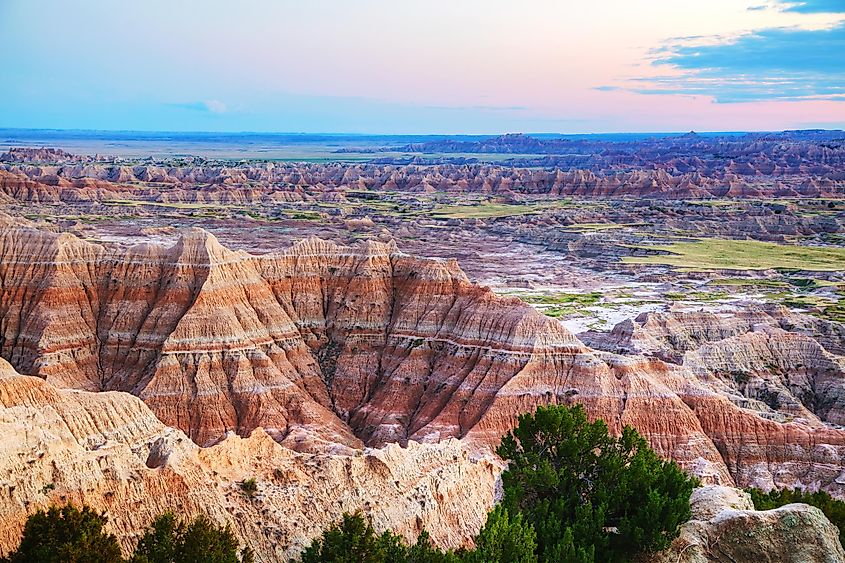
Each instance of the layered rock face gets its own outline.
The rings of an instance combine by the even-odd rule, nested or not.
[[[799,485],[815,486],[819,480],[799,478],[800,465],[779,456],[783,464],[775,468],[768,453],[777,449],[783,452],[798,444],[815,452],[816,468],[831,477],[843,468],[838,436],[845,412],[845,360],[834,352],[841,352],[843,340],[836,324],[793,313],[780,306],[749,307],[739,313],[720,314],[705,312],[683,313],[644,313],[635,320],[620,323],[607,335],[584,335],[591,344],[607,350],[658,357],[677,365],[698,381],[738,407],[742,413],[756,412],[758,416],[723,420],[713,417],[697,399],[687,399],[688,404],[695,405],[705,432],[712,437],[719,434],[715,441],[737,482],[765,488]],[[734,449],[736,441],[746,444]],[[808,436],[804,431],[814,429]]]
[[[210,448],[199,448],[180,431],[164,426],[139,399],[120,392],[95,393],[57,388],[39,378],[18,375],[5,361],[0,360],[0,541],[0,555],[17,546],[27,514],[50,505],[71,502],[89,505],[109,515],[108,530],[117,535],[125,551],[132,550],[143,531],[157,515],[168,510],[188,518],[204,514],[220,525],[229,524],[242,544],[254,548],[258,562],[287,561],[345,512],[361,510],[371,518],[377,531],[390,529],[411,541],[425,528],[436,544],[447,549],[471,544],[494,501],[496,482],[503,467],[485,459],[472,461],[458,441],[368,449],[349,455],[296,453],[276,443],[260,428],[246,439],[231,435]],[[817,509],[797,504],[766,512],[755,512],[745,492],[717,486],[695,490],[692,500],[693,516],[670,549],[649,559],[656,563],[671,562],[739,561],[762,557],[767,561],[828,562],[844,560],[836,529]],[[241,481],[255,478],[258,491],[250,498],[240,488]]]
[[[428,438],[433,441],[465,435],[477,423],[496,391],[540,352],[568,358],[583,352],[583,346],[562,328],[515,301],[501,301],[488,290],[471,285],[455,263],[412,259],[390,247],[371,242],[354,251],[314,239],[299,244],[282,253],[257,258],[223,249],[211,235],[199,230],[189,232],[172,248],[145,245],[113,252],[68,236],[12,227],[0,234],[3,279],[2,352],[18,369],[62,386],[94,390],[126,390],[143,398],[164,422],[183,429],[200,444],[212,443],[230,429],[245,435],[258,425],[291,446],[323,438],[333,443],[361,446],[356,434],[370,444]]]
[[[213,447],[200,449],[180,431],[164,426],[140,400],[122,392],[96,393],[59,389],[37,378],[18,375],[4,360],[0,364],[0,555],[17,546],[26,516],[39,508],[67,502],[84,503],[108,514],[110,531],[117,535],[126,551],[131,550],[146,527],[157,515],[170,510],[188,519],[203,513],[219,524],[230,524],[242,543],[255,549],[258,561],[287,561],[345,512],[364,511],[379,530],[391,529],[411,540],[425,528],[440,546],[457,547],[471,540],[485,520],[494,498],[494,486],[501,467],[487,460],[471,461],[456,440],[433,444],[359,451],[355,455],[301,454],[279,445],[260,429],[246,439],[231,435]],[[250,499],[240,490],[240,482],[252,478],[257,480],[258,492]]]
[[[547,403],[584,403],[591,415],[605,419],[614,432],[629,423],[639,429],[661,455],[672,458],[707,482],[762,486],[814,486],[841,495],[845,434],[826,422],[838,420],[840,380],[836,357],[799,339],[782,354],[803,350],[808,367],[801,379],[786,377],[770,384],[796,395],[798,388],[813,392],[785,416],[776,416],[726,384],[724,379],[696,367],[711,364],[716,351],[688,367],[641,355],[621,355],[589,349],[554,321],[516,299],[502,298],[469,282],[454,261],[424,260],[404,255],[391,245],[369,242],[350,249],[312,238],[279,253],[257,257],[225,249],[206,231],[188,231],[172,248],[144,244],[126,249],[93,245],[66,234],[59,235],[12,224],[0,230],[0,351],[21,373],[38,376],[57,386],[95,391],[122,390],[140,397],[165,424],[182,430],[199,445],[215,444],[231,431],[245,438],[259,426],[278,442],[296,450],[348,452],[364,445],[439,441],[459,437],[476,452],[488,451],[514,423],[516,415]]]
[[[823,422],[840,425],[845,421],[845,358],[839,355],[845,342],[841,331],[833,330],[837,324],[790,312],[783,307],[765,306],[745,309],[738,313],[719,314],[710,312],[678,313],[645,313],[635,320],[620,323],[606,336],[598,336],[593,343],[598,346],[630,353],[652,355],[687,368],[700,379],[710,381],[740,406],[764,412],[802,418],[819,425]]]
[[[309,164],[213,162],[199,158],[131,161],[110,157],[75,156],[59,150],[16,148],[0,156],[0,192],[20,201],[102,201],[119,199],[127,195],[151,201],[237,203],[282,200],[297,201],[349,190],[393,191],[419,193],[446,191],[486,194],[606,197],[650,197],[669,199],[724,197],[841,197],[845,191],[845,149],[836,133],[786,132],[778,134],[735,137],[684,137],[640,139],[623,142],[594,139],[535,139],[517,134],[478,142],[443,140],[385,149],[392,152],[420,152],[429,154],[396,158],[374,154],[373,162],[364,164],[334,163]],[[484,165],[461,156],[442,157],[447,153],[494,153],[535,156],[504,158],[497,165]],[[359,152],[348,147],[339,152]]]

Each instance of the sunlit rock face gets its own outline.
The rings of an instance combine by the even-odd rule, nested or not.
[[[95,393],[57,388],[39,378],[17,374],[5,361],[0,360],[0,488],[0,554],[17,547],[26,517],[39,508],[70,502],[89,505],[108,514],[108,531],[115,534],[128,555],[145,529],[156,516],[169,511],[187,519],[204,514],[220,525],[229,524],[241,542],[255,549],[257,561],[289,561],[313,538],[340,519],[344,511],[366,513],[380,531],[390,529],[412,540],[425,528],[440,546],[455,548],[468,544],[483,524],[494,499],[495,481],[502,467],[489,459],[472,461],[456,439],[436,444],[414,444],[404,449],[395,444],[379,450],[356,451],[353,455],[297,453],[278,444],[259,428],[246,438],[230,435],[210,448],[199,448],[180,431],[163,425],[142,401],[124,392]],[[250,498],[243,493],[239,483],[255,478],[258,491]]]
[[[614,331],[616,353],[591,350],[557,323],[515,298],[504,298],[469,282],[455,262],[410,257],[391,245],[371,242],[345,248],[313,237],[276,253],[259,256],[230,251],[204,230],[189,230],[171,247],[148,244],[128,248],[106,247],[7,221],[0,235],[0,352],[20,373],[37,376],[58,387],[97,391],[126,391],[142,399],[158,419],[204,446],[220,442],[229,432],[245,437],[259,427],[277,442],[297,451],[348,453],[365,446],[415,442],[436,443],[459,437],[475,453],[487,452],[514,423],[516,415],[548,403],[584,403],[591,416],[603,418],[615,433],[628,423],[641,431],[660,454],[674,459],[707,482],[746,486],[817,486],[841,495],[845,433],[833,425],[841,415],[839,358],[811,339],[774,327],[752,331],[699,319],[665,320],[644,331],[632,326]],[[783,373],[777,378],[754,372],[744,382],[726,379],[725,370],[758,365],[778,361]],[[777,410],[764,401],[774,392],[781,398]],[[789,371],[798,357],[803,371]]]
[[[259,562],[288,561],[346,512],[362,510],[379,531],[390,529],[411,541],[425,528],[436,544],[447,549],[471,545],[494,501],[502,465],[491,458],[473,459],[456,439],[428,445],[409,442],[407,449],[396,444],[344,454],[295,452],[277,443],[260,427],[245,439],[231,434],[209,448],[199,448],[180,431],[163,425],[142,401],[126,393],[81,391],[57,388],[37,377],[18,375],[9,364],[0,359],[0,471],[4,475],[0,503],[0,552],[7,553],[17,545],[27,515],[37,509],[67,502],[89,505],[108,514],[107,531],[116,534],[127,555],[147,526],[158,515],[168,510],[187,518],[204,514],[220,525],[229,524],[242,545],[251,546]],[[824,562],[844,560],[836,529],[817,508],[793,504],[771,511],[755,512],[746,492],[724,486],[710,486],[695,490],[691,500],[693,516],[667,551],[647,557],[656,563],[751,560],[753,553],[766,553],[771,561]],[[248,479],[256,479],[256,493],[247,496],[239,484]]]

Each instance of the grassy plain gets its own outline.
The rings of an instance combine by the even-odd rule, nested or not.
[[[644,256],[631,256],[622,258],[623,263],[634,264],[667,265],[690,270],[750,270],[783,269],[818,271],[837,271],[845,269],[845,248],[786,245],[748,240],[701,239],[664,245],[641,247],[651,250],[661,251],[667,253]]]

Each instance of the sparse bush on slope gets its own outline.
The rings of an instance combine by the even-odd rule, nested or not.
[[[103,528],[107,521],[105,516],[86,506],[79,509],[71,504],[60,507],[52,507],[46,511],[39,511],[29,517],[25,525],[21,543],[17,550],[1,561],[5,563],[125,563],[116,536],[104,532]],[[203,515],[190,522],[178,521],[173,514],[167,513],[156,518],[139,542],[129,563],[253,563],[253,556],[249,548],[238,552],[238,541],[229,527],[218,527]]]
[[[343,515],[342,521],[325,531],[321,537],[315,539],[303,553],[301,559],[303,563],[457,563],[461,560],[449,552],[443,553],[431,544],[428,534],[423,530],[414,546],[406,546],[401,537],[388,531],[377,535],[369,520],[359,513]]]
[[[179,521],[171,512],[158,517],[139,541],[130,563],[253,563],[252,551],[247,548],[239,552],[239,543],[229,526],[221,527],[215,526],[206,516],[200,516],[190,522]]]

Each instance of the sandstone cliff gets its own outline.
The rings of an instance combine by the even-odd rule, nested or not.
[[[230,524],[242,543],[254,548],[258,562],[286,561],[347,511],[361,510],[371,517],[377,530],[391,529],[411,540],[424,527],[440,547],[468,545],[485,520],[494,498],[501,465],[486,459],[472,461],[458,441],[367,449],[348,455],[296,453],[276,443],[260,428],[247,438],[230,435],[214,446],[200,449],[181,432],[163,425],[139,399],[120,392],[96,393],[56,388],[39,378],[18,375],[6,362],[0,359],[0,555],[16,546],[27,514],[51,504],[86,503],[109,515],[108,530],[116,534],[125,550],[130,551],[145,528],[157,514],[170,510],[187,517],[205,514],[218,524]],[[836,529],[818,510],[804,505],[791,505],[767,512],[755,512],[745,492],[713,485],[693,492],[693,515],[669,550],[648,559],[656,563],[760,560],[833,563],[845,560]],[[239,486],[246,479],[256,479],[258,492],[248,497]]]
[[[219,524],[229,523],[242,541],[255,549],[259,561],[285,561],[348,511],[364,510],[379,530],[392,529],[412,540],[424,526],[440,546],[459,547],[480,529],[493,502],[495,482],[501,468],[488,460],[471,461],[458,442],[453,440],[434,445],[412,444],[406,449],[394,444],[380,450],[361,450],[352,455],[300,454],[281,446],[259,428],[247,439],[231,435],[213,447],[201,449],[179,431],[163,425],[139,399],[120,392],[98,393],[58,389],[38,378],[17,375],[5,361],[0,360],[0,541],[0,555],[17,545],[26,516],[41,507],[68,502],[85,503],[108,513],[110,530],[116,534],[127,551],[133,548],[140,534],[155,516],[169,510],[186,517],[206,514]],[[240,490],[240,482],[251,477],[257,480],[258,492],[250,499]]]

